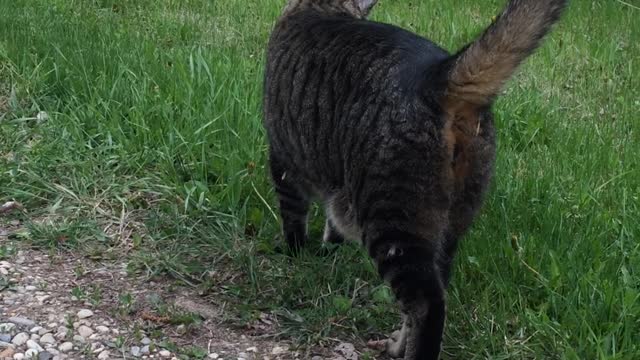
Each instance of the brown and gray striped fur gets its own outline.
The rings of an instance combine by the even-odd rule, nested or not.
[[[265,79],[264,120],[270,147],[270,168],[280,204],[284,235],[291,249],[299,249],[307,240],[307,217],[310,201],[317,199],[323,203],[327,216],[325,240],[338,242],[347,237],[360,241],[377,264],[380,275],[390,284],[401,306],[405,319],[402,331],[388,343],[388,352],[393,356],[408,359],[438,359],[445,319],[445,293],[458,240],[466,232],[478,210],[493,171],[495,144],[494,126],[490,109],[494,98],[522,61],[531,54],[560,15],[566,0],[511,0],[499,18],[474,42],[452,55],[428,40],[396,27],[365,20],[377,0],[290,0],[275,27],[269,42]]]

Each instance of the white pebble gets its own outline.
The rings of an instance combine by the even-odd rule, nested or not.
[[[271,354],[274,355],[279,355],[283,354],[287,352],[287,349],[279,346],[277,346],[273,348]]]
[[[21,360],[25,359],[25,355],[22,353],[17,353],[13,355],[13,359],[16,360]]]
[[[64,327],[60,327],[58,330],[58,332],[54,335],[56,339],[61,340],[65,339],[67,337],[68,333],[68,329]]]
[[[209,358],[214,359],[218,359],[219,357],[220,356],[216,353],[212,353],[208,355]]]
[[[110,355],[110,354],[109,350],[104,350],[99,354],[97,358],[102,360],[105,359],[109,359]]]
[[[159,353],[160,356],[163,357],[171,357],[171,352],[167,350],[161,350]]]
[[[110,329],[108,327],[101,325],[99,326],[97,326],[96,329],[98,332],[104,334],[104,333],[108,333]]]
[[[140,355],[140,347],[136,346],[132,346],[130,350],[132,355],[132,356],[137,357],[141,356]]]
[[[39,352],[44,351],[44,350],[36,341],[32,340],[28,340],[26,343],[27,347],[30,349],[31,349],[35,350]]]
[[[78,319],[85,319],[90,317],[93,316],[93,312],[91,310],[85,309],[81,309],[77,314]]]
[[[56,341],[53,336],[49,333],[44,335],[40,338],[40,342],[46,344],[52,344],[56,343]]]
[[[79,335],[75,335],[74,334],[73,339],[75,342],[85,343],[85,338]]]
[[[27,359],[31,359],[37,357],[39,353],[39,351],[35,349],[28,349],[24,354]]]
[[[67,352],[73,349],[73,343],[69,342],[63,342],[58,348],[59,351],[63,352]]]
[[[21,346],[25,344],[29,339],[29,335],[23,332],[18,334],[12,339],[11,343],[17,346]]]
[[[84,338],[88,338],[90,336],[95,332],[90,328],[87,326],[83,325],[78,328],[78,334]]]

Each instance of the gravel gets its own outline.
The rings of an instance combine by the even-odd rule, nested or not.
[[[107,265],[88,262],[79,258],[58,258],[54,261],[49,254],[29,250],[20,252],[10,261],[0,260],[0,280],[7,280],[11,285],[0,293],[0,359],[24,360],[111,359],[152,358],[172,359],[190,357],[189,353],[180,353],[181,349],[187,349],[196,346],[206,353],[206,358],[231,360],[240,359],[250,360],[267,359],[271,360],[308,359],[313,357],[291,351],[287,344],[247,336],[234,330],[223,328],[219,319],[210,319],[203,316],[204,321],[197,326],[180,324],[174,325],[153,321],[154,316],[141,320],[147,311],[143,306],[138,313],[120,314],[120,297],[124,292],[139,295],[134,301],[149,294],[151,290],[157,299],[172,298],[161,291],[175,291],[176,287],[168,283],[164,289],[157,288],[163,283],[150,283],[144,279],[139,281],[128,278],[126,264],[118,263]],[[94,303],[86,296],[77,295],[77,288],[87,292],[95,288],[101,289],[102,302]],[[172,297],[185,296],[190,299],[198,299],[198,295],[183,288]],[[327,357],[319,358],[334,360],[348,358],[334,353]],[[76,270],[81,267],[87,275],[78,276]],[[144,333],[147,328],[154,329],[152,333]],[[0,245],[4,239],[0,233]],[[182,309],[194,313],[193,309]]]

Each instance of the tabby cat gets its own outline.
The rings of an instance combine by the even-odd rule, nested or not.
[[[324,240],[338,242],[346,238],[360,241],[377,264],[379,273],[391,286],[403,312],[404,324],[401,331],[386,343],[390,356],[408,359],[439,359],[445,319],[445,294],[458,241],[467,230],[480,206],[494,167],[495,135],[491,106],[503,85],[526,57],[530,55],[560,16],[567,0],[511,0],[501,15],[478,39],[453,55],[427,40],[395,26],[365,20],[377,0],[289,0],[269,40],[264,89],[264,124],[268,134],[270,168],[278,197],[285,238],[290,248],[297,251],[307,240],[307,218],[310,201],[317,198],[324,206],[327,217]]]

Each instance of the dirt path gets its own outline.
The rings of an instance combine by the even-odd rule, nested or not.
[[[94,261],[69,253],[48,252],[22,248],[0,260],[0,359],[85,359],[178,358],[241,359],[342,359],[353,360],[359,357],[350,344],[341,344],[336,350],[318,349],[294,350],[290,343],[270,340],[278,330],[277,320],[266,314],[245,329],[231,329],[224,324],[224,304],[216,304],[211,299],[203,300],[193,289],[183,287],[168,279],[150,280],[146,277],[128,273],[124,261]],[[14,246],[10,235],[21,227],[19,223],[3,221],[0,215],[0,247]]]

